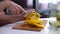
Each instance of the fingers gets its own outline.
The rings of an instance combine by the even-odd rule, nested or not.
[[[3,5],[2,8],[8,8],[6,9],[10,10],[12,15],[24,14],[26,11],[19,5],[11,1],[7,1],[7,3],[5,0],[6,4],[7,5]],[[35,12],[35,9],[29,9],[31,10],[27,10],[27,12],[32,13],[30,12]],[[4,4],[4,3],[3,2],[3,4]],[[5,7],[3,7],[3,6],[4,6]]]
[[[17,8],[16,4],[12,3],[14,2],[8,1],[8,5],[9,4],[7,8],[9,10],[10,10],[12,15],[16,15],[18,10],[18,6]]]
[[[3,1],[1,2],[0,3],[0,10],[4,10],[6,7],[7,9],[8,3],[7,1]]]
[[[18,14],[16,15],[23,13],[24,13],[25,10],[19,5],[11,1],[10,3],[9,1],[9,7],[8,8],[11,12],[13,14]]]
[[[4,13],[4,12],[0,10],[0,16],[5,14]]]
[[[6,1],[2,1],[1,3],[0,1],[0,15],[4,15],[3,9],[4,10],[6,7],[7,9],[8,3]]]
[[[29,13],[35,12],[35,9],[30,9],[26,11]]]
[[[20,14],[25,12],[25,8],[24,10],[20,5],[16,4],[17,8],[18,6],[18,10],[17,14]]]

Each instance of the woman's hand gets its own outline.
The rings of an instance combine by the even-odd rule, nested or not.
[[[4,1],[0,3],[0,19],[2,20],[0,23],[3,23],[3,24],[9,23],[9,22],[16,22],[16,21],[23,20],[24,19],[24,15],[25,13],[31,13],[31,12],[35,12],[35,10],[34,9],[31,9],[26,11],[21,6],[11,1]],[[9,10],[10,10],[12,15],[3,15],[4,13],[3,11],[6,8]],[[6,23],[3,22],[6,21]],[[9,21],[7,22],[7,21]]]

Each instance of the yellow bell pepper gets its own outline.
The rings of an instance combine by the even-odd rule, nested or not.
[[[29,13],[26,17],[25,23],[23,24],[28,24],[33,25],[39,27],[44,28],[44,24],[43,26],[44,22],[45,21],[41,21],[40,18],[40,14],[36,12],[32,12],[34,13]]]

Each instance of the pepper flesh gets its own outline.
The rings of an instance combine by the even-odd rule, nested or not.
[[[36,12],[32,12],[34,13],[29,13],[26,17],[26,19],[24,23],[24,24],[28,24],[33,25],[39,27],[44,28],[44,24],[43,26],[44,22],[45,21],[40,20],[40,14]]]

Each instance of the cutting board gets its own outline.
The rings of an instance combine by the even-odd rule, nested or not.
[[[14,26],[13,29],[24,30],[36,31],[40,31],[44,28],[40,28],[35,26],[29,25],[22,24],[18,24]],[[45,22],[45,24],[46,24],[46,23]]]

